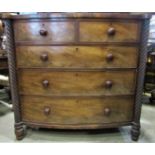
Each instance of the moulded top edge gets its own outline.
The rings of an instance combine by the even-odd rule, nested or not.
[[[5,19],[42,19],[59,18],[99,18],[116,19],[147,19],[151,17],[151,14],[143,13],[139,14],[135,13],[125,13],[127,12],[119,13],[111,13],[95,12],[83,12],[85,13],[79,12],[73,12],[75,13],[69,12],[65,12],[57,13],[59,12],[54,13],[56,12],[53,12],[49,13],[40,13],[36,14],[22,15],[8,15],[2,14],[0,18]]]

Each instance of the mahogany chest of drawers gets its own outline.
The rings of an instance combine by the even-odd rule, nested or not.
[[[143,83],[145,66],[147,37],[149,21],[149,17],[145,15],[113,14],[107,13],[51,13],[47,15],[20,15],[4,18],[5,29],[7,37],[7,49],[9,61],[10,78],[15,117],[15,131],[17,139],[22,139],[24,136],[24,125],[32,127],[45,128],[68,129],[91,129],[119,127],[125,125],[132,125],[131,134],[133,140],[137,140],[140,133],[140,120],[142,87]]]

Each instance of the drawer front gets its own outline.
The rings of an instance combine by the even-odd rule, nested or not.
[[[87,46],[45,46],[47,47],[41,46],[17,46],[16,49],[17,62],[17,66],[22,68],[27,67],[35,67],[62,68],[106,68],[104,67],[111,68],[137,68],[138,50],[136,47],[118,46],[93,46],[95,47]]]
[[[75,124],[80,124],[82,125],[100,123],[108,123],[123,122],[127,122],[132,121],[133,109],[133,97],[122,97],[116,98],[118,97],[104,98],[62,98],[36,97],[22,96],[21,99],[21,109],[22,117],[23,121],[34,122],[59,124],[63,124],[65,125],[70,124],[74,125]]]
[[[25,69],[27,70],[20,70],[18,74],[19,84],[19,89],[21,93],[25,94],[46,95],[100,95],[115,95],[132,94],[134,93],[135,79],[136,75],[134,70],[132,71],[106,71],[102,72],[98,71],[91,71],[87,72],[77,71],[53,71],[36,69],[34,70],[29,70]]]
[[[30,41],[44,43],[61,42],[73,42],[75,37],[75,29],[74,22],[64,22],[58,21],[60,22],[56,22],[52,21],[54,22],[16,22],[14,23],[14,27],[15,41]]]
[[[83,42],[135,42],[139,40],[139,35],[140,37],[139,30],[139,24],[136,22],[129,22],[125,21],[127,22],[80,22],[80,41]]]

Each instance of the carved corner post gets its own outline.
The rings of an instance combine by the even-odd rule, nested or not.
[[[143,20],[141,32],[141,45],[140,52],[139,65],[138,70],[137,85],[135,101],[135,107],[133,123],[132,122],[131,136],[132,140],[137,141],[139,137],[140,133],[140,122],[141,110],[142,98],[143,88],[145,72],[146,63],[147,55],[147,45],[149,30],[149,25],[150,17],[146,17],[145,20]]]
[[[18,92],[17,81],[16,71],[15,56],[14,40],[13,33],[12,23],[11,19],[3,19],[5,28],[4,29],[6,37],[6,49],[8,57],[9,72],[10,84],[11,90],[11,94],[13,106],[15,118],[15,129],[16,139],[19,140],[23,139],[23,138],[25,134],[24,128],[23,124],[21,120],[20,108]]]

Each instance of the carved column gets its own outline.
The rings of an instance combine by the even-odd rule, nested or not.
[[[18,93],[17,80],[16,72],[15,55],[14,41],[13,32],[12,23],[11,19],[5,19],[4,22],[6,39],[6,49],[8,57],[9,75],[10,80],[11,94],[13,106],[15,118],[15,131],[16,137],[19,141],[20,140],[24,137],[24,129],[23,124],[21,120],[20,110],[20,106]]]
[[[132,128],[131,132],[132,140],[137,141],[139,137],[140,133],[140,120],[141,110],[142,98],[143,88],[145,72],[146,63],[147,55],[147,45],[149,30],[149,20],[150,18],[146,16],[146,18],[143,22],[141,32],[141,44],[140,55],[138,71],[137,85],[136,94],[135,103],[134,120],[132,124]]]

